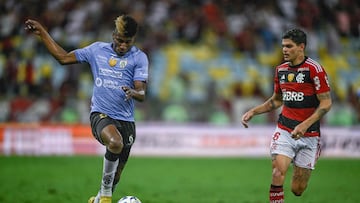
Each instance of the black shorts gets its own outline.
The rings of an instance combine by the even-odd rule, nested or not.
[[[130,151],[131,148],[134,142],[136,137],[135,122],[124,121],[120,120],[113,119],[108,116],[105,114],[97,112],[93,112],[90,116],[90,122],[93,136],[102,144],[104,145],[104,144],[101,138],[101,133],[102,129],[108,125],[112,124],[116,126],[122,137],[124,146],[120,156],[120,161],[127,161]]]

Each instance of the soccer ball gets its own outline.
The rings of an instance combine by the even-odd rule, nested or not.
[[[121,198],[117,203],[141,203],[140,199],[136,198],[138,197],[132,196],[125,196]]]

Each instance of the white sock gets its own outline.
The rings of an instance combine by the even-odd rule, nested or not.
[[[107,160],[104,156],[103,167],[103,171],[102,182],[100,192],[101,196],[112,196],[112,185],[114,180],[115,174],[118,164],[119,160],[118,159],[115,161],[111,161]]]
[[[99,191],[96,196],[94,202],[95,203],[99,203],[100,199],[100,191]]]

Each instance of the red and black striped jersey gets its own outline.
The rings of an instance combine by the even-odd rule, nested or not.
[[[279,127],[290,132],[294,129],[296,125],[303,121],[313,114],[319,104],[319,100],[317,99],[316,94],[323,93],[331,90],[330,88],[326,72],[322,66],[317,62],[309,57],[305,57],[305,59],[301,64],[294,66],[290,66],[288,61],[276,67],[276,70],[274,80],[274,92],[282,95],[283,107],[280,116],[279,114],[278,125]],[[310,126],[304,136],[320,136],[320,121],[318,121],[311,126]]]

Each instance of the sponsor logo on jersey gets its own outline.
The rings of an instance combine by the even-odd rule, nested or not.
[[[120,91],[121,87],[121,86],[119,82],[117,81],[106,79],[96,78],[95,80],[95,84],[97,87],[101,87],[101,86],[105,88],[114,89],[119,89]]]
[[[121,86],[119,82],[117,81],[105,79],[103,80],[103,84],[102,86],[106,88],[112,89],[116,89],[120,90],[121,88]]]
[[[122,78],[122,72],[111,69],[101,68],[99,68],[99,75],[108,76],[115,78]]]
[[[283,97],[283,101],[303,101],[304,99],[304,93],[302,92],[287,91],[283,91],[282,95]]]

